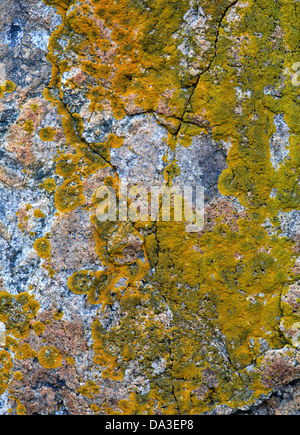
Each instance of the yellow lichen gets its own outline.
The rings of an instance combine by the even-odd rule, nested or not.
[[[27,413],[25,406],[18,401],[16,402],[18,403],[17,410],[17,415],[26,415]]]
[[[35,209],[34,212],[34,216],[35,218],[39,218],[43,219],[45,218],[45,214],[39,209]]]
[[[96,385],[97,384],[93,381],[88,381],[85,386],[81,386],[78,390],[78,393],[91,399],[95,398],[94,397],[94,395],[98,394],[100,391],[100,387]]]
[[[53,193],[56,189],[56,183],[54,179],[50,178],[44,181],[44,187],[49,193]]]
[[[85,200],[83,193],[83,186],[81,181],[78,176],[72,176],[71,178],[66,180],[61,186],[59,186],[55,194],[55,203],[58,211],[62,213],[66,213],[75,210],[79,206],[84,204]]]
[[[104,314],[116,301],[122,314],[116,326],[105,328],[99,319],[95,319],[92,326],[94,361],[102,376],[121,381],[129,364],[137,362],[150,384],[150,392],[146,394],[131,393],[129,399],[120,401],[119,406],[123,413],[151,414],[155,407],[162,413],[196,414],[211,411],[215,406],[225,404],[232,408],[247,405],[268,392],[261,383],[259,375],[246,369],[259,363],[262,341],[269,349],[279,349],[287,343],[278,324],[283,312],[287,326],[298,320],[280,302],[283,289],[293,277],[292,269],[295,258],[291,241],[278,235],[270,236],[262,225],[268,217],[276,230],[278,210],[289,211],[299,207],[299,160],[298,156],[299,112],[297,91],[288,82],[282,87],[283,68],[290,69],[297,44],[296,31],[299,27],[292,2],[248,1],[246,6],[223,0],[219,2],[203,1],[201,7],[210,21],[205,30],[205,39],[210,47],[204,55],[199,48],[196,31],[188,36],[194,51],[193,59],[185,59],[180,47],[186,41],[181,31],[190,2],[154,0],[149,8],[145,2],[91,0],[91,8],[73,6],[68,12],[69,2],[46,1],[58,7],[64,23],[51,36],[48,58],[53,66],[52,80],[44,94],[46,99],[57,107],[68,144],[76,150],[76,154],[57,157],[57,172],[66,179],[55,194],[56,208],[64,214],[84,204],[82,179],[110,165],[110,148],[122,147],[123,139],[110,134],[105,144],[88,144],[83,141],[84,124],[79,114],[72,113],[63,103],[62,74],[72,67],[73,59],[96,85],[86,93],[92,111],[100,110],[108,103],[116,119],[125,118],[130,101],[143,112],[158,113],[165,108],[160,121],[168,130],[168,145],[174,152],[179,145],[189,148],[195,136],[210,133],[215,142],[231,142],[226,168],[219,180],[219,189],[223,195],[236,197],[246,210],[245,217],[236,221],[235,230],[220,218],[210,232],[200,235],[186,233],[185,223],[156,222],[149,227],[101,223],[94,216],[96,253],[106,268],[105,272],[81,270],[73,273],[67,282],[71,291],[88,299],[89,303],[101,305]],[[283,113],[290,130],[290,158],[275,171],[270,162],[270,139],[275,130],[273,115]],[[144,231],[142,252],[146,261],[126,260],[124,252],[128,246],[127,236],[136,234],[140,228]],[[169,184],[181,173],[176,161],[168,162],[163,177]],[[101,31],[92,17],[92,13],[109,30],[111,41],[103,41]],[[218,374],[214,387],[207,387],[204,382],[206,369]],[[281,89],[281,99],[266,92],[266,85]],[[79,389],[82,395],[95,399],[87,384]],[[285,34],[280,41],[275,37],[277,24],[283,27]],[[197,63],[198,74],[194,75],[183,65]],[[63,56],[60,38],[70,41]],[[235,7],[237,20],[229,19],[230,6]],[[108,64],[104,55],[96,55],[98,49],[107,53]],[[103,404],[106,414],[116,411]],[[160,362],[161,375],[153,369]],[[248,96],[240,102],[238,93]],[[100,408],[94,403],[93,410],[97,413]],[[278,191],[275,198],[270,194],[274,190]],[[199,386],[203,395],[199,400]],[[149,275],[150,265],[155,269]]]
[[[23,127],[26,132],[30,134],[32,134],[34,130],[34,126],[32,120],[28,119],[30,120],[25,121],[24,125]]]
[[[23,343],[18,349],[15,356],[16,356],[17,359],[24,360],[37,357],[37,352],[31,348],[31,346],[27,343]]]
[[[51,245],[48,239],[44,237],[43,238],[37,239],[34,244],[33,246],[37,253],[39,257],[45,259],[45,258],[49,258],[51,253]]]
[[[31,109],[33,112],[37,112],[38,108],[39,108],[38,104],[34,103],[31,105]]]
[[[53,128],[49,127],[44,128],[39,130],[39,135],[40,139],[44,141],[49,142],[53,141],[53,140],[55,136],[56,132]]]
[[[39,362],[44,368],[49,369],[55,369],[61,366],[62,361],[62,357],[60,353],[55,347],[51,346],[49,347],[45,347],[39,352],[38,357]]]
[[[71,366],[73,366],[75,363],[75,361],[73,357],[69,357],[66,359],[68,364]]]
[[[39,321],[32,323],[32,327],[35,332],[38,336],[41,336],[42,334],[45,330],[45,324]]]
[[[7,81],[6,81],[4,85],[4,89],[6,93],[10,93],[14,92],[15,88],[16,90],[16,84],[9,80]]]
[[[61,320],[63,317],[64,313],[61,311],[57,311],[59,312],[54,313],[53,318],[56,320]]]
[[[10,354],[8,352],[4,351],[0,351],[0,395],[1,395],[6,391],[9,386],[9,384],[11,377],[13,365]]]
[[[39,309],[39,305],[35,298],[27,293],[21,293],[15,296],[3,291],[4,292],[0,292],[0,320],[5,324],[7,333],[12,335],[17,338],[26,338],[29,333],[30,321],[34,319]]]

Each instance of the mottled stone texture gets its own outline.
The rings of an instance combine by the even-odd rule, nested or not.
[[[299,1],[295,0],[142,0],[1,0],[0,11],[0,331],[5,324],[6,342],[0,344],[0,413],[33,415],[98,414],[197,414],[296,415],[300,413],[299,384],[300,377],[299,200],[299,90],[293,65],[299,61]],[[187,233],[187,222],[155,221],[100,222],[96,216],[98,187],[105,185],[113,189],[121,202],[120,180],[149,189],[154,186],[203,186],[205,190],[205,226],[197,232]],[[132,191],[124,201],[129,211],[134,197]]]

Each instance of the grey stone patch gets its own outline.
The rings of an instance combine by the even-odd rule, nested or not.
[[[9,392],[7,391],[2,395],[0,397],[0,415],[5,415],[10,407],[9,398]]]
[[[33,4],[34,0],[2,0],[0,6],[0,62],[5,65],[6,75],[6,79],[12,80],[17,86],[28,87],[27,97],[32,97],[37,95],[38,89],[43,90],[51,74],[51,64],[47,60],[45,55],[50,35],[61,22],[61,18],[55,13],[54,9],[47,6],[41,1],[37,2]]]
[[[273,226],[269,218],[268,217],[262,225],[267,232],[269,236],[274,236],[278,235],[280,237],[287,237],[293,239],[299,235],[300,231],[300,212],[297,210],[293,210],[289,212],[279,211],[278,217],[280,220],[280,224],[279,228]],[[281,234],[277,234],[277,229],[281,229]]]
[[[175,157],[178,165],[181,171],[180,175],[176,179],[176,183],[183,187],[190,185],[203,186],[205,189],[205,201],[208,202],[214,198],[220,196],[218,189],[218,180],[222,172],[227,167],[225,154],[221,149],[219,144],[212,140],[210,135],[203,134],[193,138],[191,147],[185,148],[179,144],[175,151]]]
[[[16,18],[11,24],[6,27],[3,38],[3,43],[8,45],[11,47],[10,48],[14,49],[16,45],[19,45],[21,41],[24,34],[23,27],[24,29],[24,22],[21,18]]]
[[[85,128],[83,134],[83,138],[89,143],[95,143],[104,142],[107,138],[111,132],[113,127],[117,122],[113,117],[111,113],[103,111],[104,112],[94,112],[91,116],[90,114],[89,120],[83,113],[84,126]],[[78,103],[80,106],[82,108],[87,106],[85,97],[83,95],[82,100],[80,97]]]
[[[0,115],[0,140],[3,136],[3,134],[7,133],[8,130],[11,125],[16,121],[18,117],[18,113],[14,110],[8,109],[3,111],[2,111]]]
[[[272,137],[270,141],[271,161],[272,164],[275,169],[278,170],[281,163],[283,163],[289,156],[289,144],[290,130],[284,119],[284,114],[279,114],[274,116],[274,121],[276,128],[276,132]]]
[[[0,184],[1,219],[1,223],[4,231],[0,231],[0,247],[1,273],[4,289],[13,294],[17,294],[28,290],[33,275],[40,272],[39,267],[40,260],[33,248],[33,241],[27,233],[22,233],[18,227],[18,220],[16,213],[20,207],[30,203],[35,208],[42,209],[46,215],[53,216],[51,208],[54,209],[53,202],[39,192],[23,188],[22,190],[2,188]],[[42,237],[51,229],[53,217],[47,220],[34,220],[34,226],[30,229],[36,233],[36,238]]]
[[[116,134],[124,137],[124,144],[120,149],[111,149],[111,163],[117,170],[120,178],[134,184],[141,183],[146,187],[150,187],[154,184],[160,185],[164,184],[163,172],[167,164],[163,162],[163,157],[168,153],[167,136],[166,130],[156,122],[154,117],[150,115],[138,115],[132,118],[128,118],[116,126],[114,130]]]
[[[41,50],[46,51],[47,51],[48,47],[49,40],[50,38],[50,34],[47,32],[43,30],[39,30],[41,31],[34,31],[31,36],[32,43],[38,48]]]
[[[281,211],[278,215],[279,218],[281,222],[280,227],[282,231],[281,235],[293,239],[295,236],[300,234],[300,212],[297,210],[293,210],[289,212],[283,212]]]
[[[129,388],[129,391],[134,391],[139,393],[140,394],[144,395],[149,393],[151,388],[150,382],[148,378],[142,374],[138,363],[136,362],[130,362],[127,370],[125,371],[123,381]]]

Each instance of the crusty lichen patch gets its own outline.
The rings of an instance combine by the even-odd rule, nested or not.
[[[40,130],[39,131],[39,136],[42,141],[49,142],[53,141],[55,135],[55,131],[54,129],[50,127],[47,127]]]
[[[222,147],[224,143],[231,144],[225,169],[218,180],[221,195],[236,198],[246,211],[231,225],[220,215],[207,232],[187,234],[186,223],[166,222],[100,222],[93,216],[95,250],[101,265],[101,270],[74,270],[67,282],[69,290],[98,309],[92,324],[93,356],[93,374],[125,386],[132,371],[144,381],[139,385],[129,385],[127,397],[112,407],[99,399],[97,378],[81,384],[77,392],[91,401],[90,408],[94,413],[153,414],[194,414],[210,412],[222,404],[234,409],[250,405],[271,390],[261,374],[264,361],[262,355],[289,346],[296,348],[300,319],[299,311],[282,302],[290,284],[297,279],[293,271],[295,256],[292,240],[281,235],[279,213],[299,209],[299,93],[287,73],[298,59],[299,5],[293,0],[278,1],[251,0],[247,2],[202,0],[200,9],[196,2],[155,0],[151,1],[109,0],[74,1],[44,0],[47,5],[55,7],[63,22],[51,37],[48,58],[52,65],[52,79],[44,94],[45,98],[58,108],[67,144],[55,159],[57,179],[48,179],[41,185],[54,199],[57,210],[67,216],[79,207],[100,205],[95,194],[92,199],[85,196],[84,183],[90,176],[111,168],[112,176],[105,179],[107,185],[114,188],[120,201],[118,169],[111,164],[111,151],[122,147],[126,139],[110,127],[101,140],[89,127],[93,115],[108,113],[114,119],[113,124],[142,113],[152,114],[168,133],[168,146],[173,153],[179,145],[188,149],[195,136],[206,134]],[[47,345],[38,351],[16,341],[26,337],[39,307],[32,296],[21,294],[15,297],[4,292],[0,294],[0,320],[4,322],[11,337],[6,338],[9,347],[21,361],[37,357],[41,366],[49,370],[59,369],[64,361],[57,347]],[[290,132],[289,155],[276,169],[271,163],[270,140],[276,129],[273,116],[283,114]],[[6,390],[12,375],[12,365],[9,353],[2,351],[3,367],[0,371],[0,392]],[[168,186],[182,172],[175,159],[164,158],[165,167],[161,177]],[[40,258],[50,260],[51,244],[46,236],[36,240],[33,246]],[[47,127],[38,131],[39,138],[46,142],[53,142],[57,131]],[[44,336],[45,323],[34,322],[31,327],[37,336]],[[34,124],[27,119],[22,126],[28,135],[34,134]],[[72,106],[70,95],[80,95],[85,103]],[[75,358],[67,357],[67,368],[77,367]],[[63,313],[58,311],[51,318],[61,323]],[[44,219],[45,215],[36,209],[33,216]],[[10,92],[14,87],[7,84],[0,92]],[[266,219],[271,222],[272,233],[265,228]],[[196,28],[191,28],[191,17],[197,18]],[[19,413],[27,411],[19,404]]]
[[[55,347],[51,346],[52,347],[45,347],[39,352],[38,357],[40,363],[44,368],[49,369],[54,369],[59,368],[62,362],[62,357],[60,353]]]
[[[278,233],[271,237],[262,225],[267,218],[278,228],[277,215],[280,209],[288,211],[298,206],[299,194],[296,182],[298,176],[296,154],[293,150],[296,138],[298,109],[295,103],[296,91],[287,83],[282,82],[283,63],[290,67],[291,58],[286,59],[285,46],[295,47],[294,35],[287,32],[280,41],[273,38],[279,24],[285,33],[288,21],[295,23],[291,2],[278,3],[259,1],[242,4],[235,2],[203,2],[202,9],[211,20],[211,26],[204,32],[209,48],[196,66],[198,46],[191,33],[189,43],[194,49],[194,57],[184,61],[198,70],[194,74],[183,65],[184,56],[180,48],[185,42],[181,29],[190,7],[189,3],[154,1],[151,5],[120,0],[114,4],[94,0],[89,7],[74,6],[70,11],[60,10],[64,22],[51,38],[49,59],[53,65],[53,78],[45,96],[56,105],[63,118],[64,131],[71,146],[77,146],[77,154],[84,158],[87,168],[80,174],[84,176],[102,167],[98,155],[109,165],[109,141],[102,145],[83,143],[85,123],[80,114],[71,112],[62,102],[64,93],[79,85],[71,80],[62,82],[62,76],[72,68],[74,58],[84,74],[89,91],[90,112],[100,111],[108,104],[115,119],[122,119],[129,113],[152,112],[166,118],[165,125],[169,132],[169,146],[174,150],[179,143],[187,148],[195,135],[210,131],[214,140],[232,143],[227,161],[228,167],[220,177],[219,186],[221,194],[235,196],[247,210],[248,216],[237,221],[238,231],[234,231],[220,220],[211,232],[200,236],[186,234],[184,224],[156,223],[144,228],[127,225],[124,237],[122,224],[102,224],[94,217],[96,250],[100,260],[109,269],[105,272],[79,271],[73,274],[68,283],[70,290],[79,295],[86,296],[91,304],[101,304],[104,312],[117,303],[123,314],[116,326],[106,330],[98,319],[94,322],[92,331],[96,364],[104,377],[121,380],[129,364],[138,361],[141,372],[150,380],[150,392],[144,395],[133,393],[128,402],[119,403],[123,412],[151,412],[154,405],[166,413],[202,413],[224,402],[233,407],[248,403],[266,392],[257,375],[247,373],[247,367],[254,364],[262,351],[262,343],[270,349],[281,348],[287,342],[279,327],[281,293],[287,282],[293,277],[292,268],[295,259],[291,242]],[[67,212],[84,203],[79,178],[75,182],[76,158],[60,156],[57,171],[67,179],[55,194],[58,211]],[[274,130],[273,118],[275,113],[284,113],[291,132],[291,157],[277,172],[271,167],[269,142]],[[125,255],[132,231],[137,231],[142,242],[137,249],[145,254],[146,263]],[[205,371],[218,369],[218,381],[213,390],[205,387]],[[165,168],[165,180],[168,184],[181,173],[175,161]],[[264,92],[267,85],[280,88],[283,96],[280,100]],[[226,351],[223,355],[213,343],[224,340]],[[63,53],[61,41],[66,38],[70,43]],[[205,393],[203,397],[197,392],[202,384]],[[156,271],[149,276],[150,262]],[[273,189],[277,189],[277,197],[270,196]],[[109,31],[103,36],[104,30],[99,19]],[[163,365],[159,375],[155,367]],[[101,53],[108,53],[109,63]],[[232,20],[231,9],[238,19]],[[115,286],[121,280],[125,285]]]
[[[46,237],[42,237],[44,238],[37,239],[34,244],[33,246],[37,253],[40,258],[45,259],[50,257],[51,251],[51,245],[49,241]]]

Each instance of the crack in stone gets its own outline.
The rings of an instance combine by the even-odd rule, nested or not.
[[[221,16],[220,20],[218,22],[217,27],[217,31],[214,44],[214,53],[211,60],[210,60],[208,65],[198,76],[195,84],[190,87],[192,87],[192,91],[190,96],[187,101],[182,115],[180,118],[175,118],[180,120],[181,121],[176,132],[175,132],[174,136],[176,136],[178,140],[182,126],[182,125],[185,121],[184,118],[188,110],[188,108],[191,102],[197,88],[199,84],[201,78],[204,74],[210,70],[213,63],[217,56],[218,44],[220,35],[220,31],[223,21],[230,9],[236,5],[239,1],[240,0],[235,0],[234,2],[229,5],[228,6],[224,11]],[[192,124],[194,123],[189,121],[186,123],[190,123]]]

